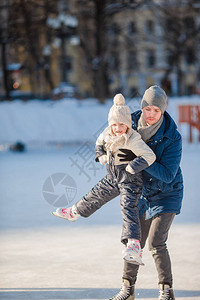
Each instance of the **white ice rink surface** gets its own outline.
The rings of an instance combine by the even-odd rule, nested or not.
[[[123,246],[120,242],[121,226],[121,220],[119,198],[115,199],[88,219],[80,219],[73,223],[52,216],[51,211],[55,209],[42,196],[43,185],[47,177],[58,172],[66,172],[75,179],[77,186],[77,195],[73,202],[77,200],[93,186],[105,173],[105,169],[99,169],[90,181],[84,174],[79,175],[79,169],[71,164],[69,157],[75,157],[77,150],[79,146],[55,149],[30,149],[24,153],[2,152],[0,158],[1,205],[0,216],[1,237],[0,254],[1,259],[0,278],[0,299],[96,299],[108,299],[120,290],[123,264],[121,257]],[[199,216],[200,208],[200,198],[199,193],[200,175],[199,160],[200,146],[196,144],[190,145],[185,142],[184,147],[182,165],[185,183],[185,189],[182,213],[176,217],[169,236],[168,246],[171,256],[173,268],[175,296],[177,300],[195,300],[200,298],[200,220]],[[151,256],[146,246],[143,257],[145,266],[140,268],[136,289],[136,299],[155,300],[158,295],[156,270]]]
[[[60,299],[108,299],[120,290],[123,265],[121,254],[124,246],[120,243],[121,227],[121,215],[118,197],[87,219],[80,218],[77,222],[73,223],[55,217],[50,214],[55,208],[44,199],[42,191],[46,179],[53,174],[62,173],[70,175],[75,181],[77,188],[76,196],[70,204],[72,204],[88,191],[95,183],[105,175],[105,169],[96,164],[94,170],[94,144],[85,164],[85,169],[80,170],[75,162],[82,163],[85,140],[94,141],[98,130],[104,125],[112,101],[103,106],[95,102],[87,101],[80,102],[76,101],[44,102],[35,100],[29,102],[17,101],[0,103],[0,244],[0,299],[22,300],[35,299],[55,300]],[[183,170],[185,190],[182,211],[175,219],[169,235],[168,246],[171,255],[174,279],[174,287],[176,300],[200,300],[200,144],[197,140],[197,132],[194,131],[196,139],[192,145],[187,143],[188,127],[182,124],[180,128],[183,138],[183,156],[181,165]],[[155,300],[158,296],[156,271],[151,255],[146,246],[143,257],[145,266],[140,268],[136,288],[136,299],[145,300]],[[170,99],[168,109],[173,118],[178,121],[178,104],[199,103],[200,96],[177,99]],[[13,143],[19,138],[28,145],[26,153],[13,153],[9,151],[1,151],[6,143]],[[49,141],[56,142],[57,147],[33,147],[39,142],[43,145]],[[81,144],[68,147],[58,141],[81,141]],[[54,192],[63,195],[63,186],[57,185]],[[134,109],[139,108],[139,99],[135,105]]]

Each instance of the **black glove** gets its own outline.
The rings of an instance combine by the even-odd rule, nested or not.
[[[136,158],[137,157],[131,150],[127,149],[118,149],[122,152],[124,153],[122,154],[117,154],[118,157],[120,157],[122,158],[118,160],[122,162],[126,161],[130,161]]]

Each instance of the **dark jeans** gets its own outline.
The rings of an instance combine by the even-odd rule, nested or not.
[[[175,213],[163,213],[149,220],[145,220],[145,213],[140,220],[141,226],[141,247],[144,248],[147,239],[148,237],[148,241],[149,251],[151,251],[153,256],[158,274],[159,283],[164,283],[168,284],[172,287],[172,278],[171,263],[169,253],[167,249],[166,242],[168,237],[168,233],[173,220],[175,216]],[[137,277],[139,266],[129,263],[128,264],[125,260],[124,265],[123,278],[130,280],[131,284],[135,284]]]

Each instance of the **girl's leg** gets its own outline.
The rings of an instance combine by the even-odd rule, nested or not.
[[[133,238],[140,241],[141,239],[141,233],[139,215],[138,206],[138,202],[139,202],[142,190],[142,185],[140,180],[138,180],[134,175],[132,182],[124,183],[119,184],[120,194],[121,200],[120,198],[121,211],[123,219],[122,233],[121,238],[122,243],[127,244],[127,240],[129,239],[133,239]]]
[[[130,285],[135,284],[137,278],[137,274],[139,269],[139,266],[131,263],[129,263],[126,261],[124,261],[123,279],[127,279],[132,284]],[[149,231],[151,224],[151,219],[147,220],[145,220],[146,214],[144,213],[141,218],[140,220],[141,232],[141,248],[143,249],[145,245],[149,232]]]
[[[128,239],[131,238],[138,239],[136,240],[141,240],[141,234],[140,225],[139,214],[138,210],[137,203],[138,202],[140,197],[140,192],[138,195],[134,194],[133,195],[130,189],[128,194],[128,189],[124,189],[125,195],[121,190],[121,201],[120,199],[121,210],[123,221],[122,232],[121,239],[122,243],[126,244]]]
[[[101,180],[84,196],[75,204],[77,211],[82,217],[88,217],[105,204],[111,200],[119,195],[119,190],[117,185],[114,180],[109,180],[107,176],[106,176]]]

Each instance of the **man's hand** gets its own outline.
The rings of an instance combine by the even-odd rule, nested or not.
[[[135,174],[134,170],[128,165],[127,165],[125,169],[126,171],[132,174]]]
[[[131,150],[127,149],[119,149],[123,154],[120,153],[116,155],[119,157],[122,157],[118,160],[122,162],[129,161],[130,161],[136,158],[137,157]]]

